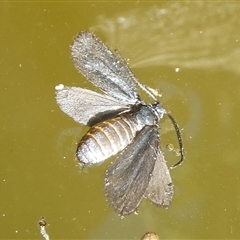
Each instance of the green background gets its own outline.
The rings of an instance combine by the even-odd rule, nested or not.
[[[42,239],[38,227],[38,220],[44,215],[48,223],[47,231],[51,239],[139,239],[147,231],[154,231],[163,239],[240,239],[240,147],[239,107],[240,99],[240,4],[236,3],[132,2],[89,2],[46,2],[0,2],[0,9],[0,106],[1,111],[0,124],[0,239]],[[133,214],[122,219],[115,213],[106,200],[103,191],[104,173],[111,161],[87,169],[83,172],[78,168],[74,157],[76,145],[88,128],[76,123],[61,112],[55,101],[54,87],[60,83],[71,86],[79,86],[94,89],[75,69],[71,60],[69,47],[74,37],[79,31],[93,29],[100,38],[112,48],[118,48],[125,58],[129,59],[129,64],[141,82],[162,93],[161,102],[173,114],[182,130],[183,140],[186,153],[185,163],[180,167],[171,171],[175,190],[173,202],[169,209],[157,208],[145,199],[140,205],[138,215]],[[178,161],[178,157],[166,150],[166,145],[171,142],[177,147],[176,136],[167,119],[161,122],[162,144],[169,166]]]

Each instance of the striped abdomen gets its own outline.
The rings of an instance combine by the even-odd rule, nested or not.
[[[82,139],[78,146],[77,151],[77,157],[79,161],[83,163],[90,164],[98,163],[106,159],[122,150],[133,140],[135,136],[137,131],[141,129],[143,126],[136,123],[135,117],[131,114],[128,116],[124,115],[105,121],[99,123],[92,127]]]

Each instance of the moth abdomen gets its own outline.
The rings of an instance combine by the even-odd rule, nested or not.
[[[99,123],[93,126],[85,135],[82,139],[78,146],[77,151],[77,157],[79,161],[85,164],[92,164],[101,162],[122,150],[130,143],[131,143],[135,136],[137,131],[143,127],[136,124],[136,118],[131,114],[125,114]]]

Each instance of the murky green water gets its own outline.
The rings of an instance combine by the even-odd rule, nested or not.
[[[239,128],[240,78],[240,34],[240,3],[197,3],[169,3],[87,2],[83,3],[71,2],[8,3],[0,3],[1,16],[0,27],[0,72],[1,86],[0,103],[1,107],[0,130],[1,141],[0,198],[0,239],[41,239],[37,222],[43,215],[49,224],[47,231],[51,239],[139,239],[147,231],[154,231],[163,239],[240,239],[240,132]],[[104,174],[109,162],[89,168],[82,173],[74,161],[75,143],[86,132],[87,128],[77,124],[60,111],[54,99],[54,86],[60,83],[91,88],[93,87],[75,70],[70,58],[69,46],[77,32],[90,28],[95,29],[98,34],[110,47],[119,49],[129,62],[140,81],[160,91],[164,107],[170,110],[183,130],[182,132],[186,154],[186,161],[182,166],[171,171],[175,188],[175,193],[172,205],[167,209],[157,208],[147,201],[141,203],[138,216],[133,214],[121,220],[106,201],[103,192]],[[165,131],[163,122],[163,149],[170,142],[178,145],[173,131]],[[173,153],[165,151],[170,166],[179,160]]]

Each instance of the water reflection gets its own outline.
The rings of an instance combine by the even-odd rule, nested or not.
[[[104,15],[98,17],[97,24],[91,29],[94,31],[101,31],[106,35],[109,46],[120,47],[122,55],[130,57],[132,67],[161,66],[171,66],[177,68],[199,68],[203,69],[222,68],[226,70],[234,71],[236,74],[240,74],[239,61],[240,63],[240,49],[239,45],[240,37],[240,32],[235,30],[240,28],[239,13],[240,15],[240,5],[236,2],[218,2],[217,4],[213,2],[173,2],[161,4],[161,7],[155,5],[149,8],[139,8],[120,13],[112,17],[108,17]],[[123,51],[131,51],[132,55],[131,54]]]

